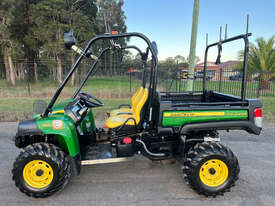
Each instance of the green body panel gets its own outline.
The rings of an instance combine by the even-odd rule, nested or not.
[[[54,106],[51,113],[46,117],[42,117],[38,114],[34,115],[37,124],[39,129],[45,134],[50,135],[54,135],[56,136],[60,146],[63,150],[68,151],[69,155],[73,156],[77,155],[80,151],[78,136],[75,125],[72,119],[64,113],[64,108],[67,104],[74,100],[68,100]],[[93,113],[91,109],[90,109],[87,115],[80,124],[81,129],[85,132],[91,132],[95,131],[95,123]],[[56,122],[59,127],[55,126]]]
[[[90,109],[88,113],[85,118],[84,118],[80,124],[80,126],[83,132],[91,132],[95,131],[96,126],[95,125],[94,116],[92,110]]]
[[[45,134],[50,135],[54,135],[56,136],[61,148],[66,151],[67,150],[70,156],[74,156],[78,154],[80,151],[79,142],[77,132],[74,123],[71,118],[66,115],[62,114],[55,114],[51,115],[47,116],[49,117],[38,118],[36,121],[37,124],[39,129]],[[57,121],[59,125],[58,129],[56,126],[55,126]]]
[[[248,111],[246,110],[197,110],[195,111],[164,111],[163,114],[162,122],[162,126],[166,127],[173,126],[181,126],[188,123],[208,122],[219,121],[223,121],[228,120],[226,121],[235,120],[243,120],[248,119]]]

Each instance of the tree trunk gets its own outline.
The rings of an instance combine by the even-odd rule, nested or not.
[[[24,70],[24,66],[23,63],[20,63],[18,66],[18,67],[19,80],[24,80],[25,76]]]
[[[4,48],[3,51],[4,58],[5,70],[6,74],[5,77],[6,75],[6,79],[9,83],[10,81],[10,70],[8,60],[7,53],[8,55],[8,49]]]
[[[29,81],[31,82],[35,82],[36,79],[35,74],[34,58],[35,54],[34,51],[30,45],[27,45],[27,53],[28,63]],[[30,1],[28,0],[26,0],[25,5],[25,18],[26,16],[25,22],[26,20],[27,31],[29,30],[30,26]]]
[[[38,74],[37,67],[37,63],[34,63],[34,71],[35,81],[38,81]]]
[[[35,76],[35,72],[34,57],[34,53],[33,49],[28,46],[28,60],[29,74],[30,82],[35,82],[36,78]]]
[[[57,71],[57,79],[60,84],[62,81],[62,62],[59,54],[56,54],[57,64],[57,69],[56,67]]]
[[[15,78],[16,80],[20,80],[19,77],[20,77],[19,72],[18,63],[15,63]]]
[[[15,86],[15,74],[14,67],[11,56],[9,52],[9,50],[6,46],[4,49],[4,59],[6,71],[6,78],[11,85],[14,86]]]
[[[14,67],[11,56],[8,52],[8,59],[9,67],[10,79],[10,83],[13,85],[11,86],[15,86],[15,76]]]

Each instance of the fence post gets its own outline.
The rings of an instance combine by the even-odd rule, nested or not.
[[[223,71],[221,67],[220,69],[219,82],[219,92],[221,92],[221,88],[222,78],[222,73]]]
[[[27,84],[27,91],[29,97],[30,95],[30,76],[29,71],[30,73],[29,68],[28,64],[25,68],[25,74],[27,75],[24,75],[28,78],[26,78]]]
[[[258,79],[258,83],[257,94],[257,98],[261,97],[260,96],[261,85],[262,79],[262,71],[261,71]]]

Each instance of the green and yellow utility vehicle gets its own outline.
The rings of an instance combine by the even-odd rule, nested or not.
[[[246,99],[245,95],[247,74],[248,36],[252,35],[248,33],[220,41],[207,46],[206,50],[204,75],[207,67],[207,52],[210,47],[217,46],[221,49],[221,44],[243,38],[245,44],[242,86],[242,96],[238,97],[212,91],[206,90],[206,74],[204,80],[202,91],[196,92],[157,92],[157,78],[158,70],[157,45],[141,33],[108,33],[93,37],[87,44],[84,49],[77,47],[72,31],[64,34],[65,45],[79,54],[75,63],[58,89],[48,105],[41,101],[34,104],[35,115],[32,120],[20,121],[15,139],[15,145],[22,150],[13,164],[12,175],[16,186],[26,195],[34,197],[47,197],[64,188],[68,183],[73,175],[80,175],[81,165],[122,162],[141,154],[152,160],[161,160],[173,157],[179,160],[182,165],[182,171],[185,178],[194,190],[207,196],[214,196],[222,194],[230,189],[238,178],[240,169],[237,158],[230,149],[219,142],[218,130],[245,130],[250,133],[259,135],[262,128],[262,118],[261,101]],[[101,100],[92,95],[93,91],[83,92],[82,88],[88,78],[94,74],[98,64],[106,51],[115,49],[135,49],[140,53],[143,64],[143,78],[141,86],[131,98],[131,105],[121,105],[117,110],[109,111],[104,128],[97,128],[93,114],[93,108],[105,106]],[[94,59],[91,67],[71,99],[58,104],[55,103],[66,84],[84,58]],[[136,37],[146,42],[147,48],[144,52],[135,46],[129,46],[121,47],[116,41],[122,38],[129,38]],[[91,48],[98,40],[103,40],[106,46],[93,53]],[[149,61],[151,66],[147,66]]]

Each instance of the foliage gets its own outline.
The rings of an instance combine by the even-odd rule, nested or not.
[[[251,44],[250,49],[249,57],[248,59],[248,63],[249,69],[255,71],[260,70],[264,72],[274,72],[275,70],[275,38],[274,36],[272,37],[266,41],[265,40],[265,39],[261,37],[256,40],[256,44]]]
[[[106,16],[107,23],[114,29],[122,32],[126,32],[125,17],[123,9],[123,0],[89,0],[85,1],[79,0],[28,0],[24,1],[6,0],[1,0],[0,5],[0,49],[1,47],[0,57],[4,63],[4,67],[1,68],[6,71],[7,81],[15,83],[15,79],[22,79],[26,65],[29,64],[31,81],[35,74],[35,79],[44,78],[62,81],[66,68],[70,67],[74,62],[74,54],[64,50],[63,33],[72,28],[80,46],[84,46],[89,39],[96,34],[100,34],[105,33],[105,28],[103,16]],[[118,64],[114,64],[110,68],[115,74]],[[123,55],[116,52],[112,52],[114,58],[121,56]],[[125,44],[125,40],[119,43]],[[16,77],[11,77],[12,73]]]
[[[249,73],[260,72],[267,73],[271,72],[275,72],[275,36],[272,36],[272,37],[267,40],[266,40],[262,37],[257,38],[255,43],[251,43],[249,50],[248,63],[248,71]],[[244,56],[244,52],[245,51],[241,50],[238,55],[240,61],[243,61]],[[241,70],[242,66],[242,62],[241,62],[233,66],[237,70]]]
[[[250,45],[248,59],[248,75],[252,76],[256,72],[260,72],[261,86],[262,89],[268,89],[270,86],[268,81],[269,81],[272,76],[270,74],[271,72],[275,72],[275,36],[270,37],[267,41],[262,37],[257,38],[255,44],[253,43]],[[234,66],[234,69],[241,71],[242,65],[242,61]],[[243,51],[239,51],[239,60],[243,60],[244,56],[244,52]]]

